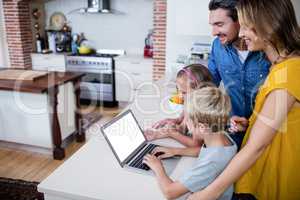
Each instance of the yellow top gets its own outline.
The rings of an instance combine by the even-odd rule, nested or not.
[[[287,118],[284,122],[271,143],[257,161],[240,179],[237,183],[235,189],[236,193],[250,193],[260,200],[300,200],[300,107],[294,106],[289,112]],[[300,57],[288,59],[276,65],[270,72],[265,82],[261,87],[256,98],[255,107],[252,115],[249,120],[249,127],[247,130],[242,146],[244,146],[248,139],[252,128],[255,122],[257,117],[256,113],[260,112],[266,98],[269,93],[276,89],[285,89],[300,102]]]

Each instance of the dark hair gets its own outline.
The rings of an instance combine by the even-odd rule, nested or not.
[[[238,16],[236,6],[238,0],[211,0],[209,3],[209,10],[211,11],[219,9],[219,8],[224,9],[228,11],[228,15],[234,22],[238,21]]]
[[[287,56],[293,53],[300,54],[300,29],[297,22],[295,11],[292,4],[290,0],[272,0],[274,1],[266,0],[240,0],[237,6],[239,16],[247,25],[254,28],[258,35],[260,37],[264,39],[274,46],[278,52],[284,54],[280,56]]]
[[[203,87],[204,86],[208,83],[211,83],[212,85],[213,80],[212,76],[208,68],[203,65],[199,64],[191,64],[181,69],[177,74],[177,78],[181,78],[181,77],[185,76],[188,78],[190,86],[190,88],[194,89]]]

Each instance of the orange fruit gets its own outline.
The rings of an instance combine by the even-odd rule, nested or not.
[[[173,96],[172,96],[170,100],[171,100],[171,102],[178,104],[183,104],[183,99],[177,94]]]

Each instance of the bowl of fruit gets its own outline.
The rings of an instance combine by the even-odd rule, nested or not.
[[[184,102],[182,97],[178,94],[174,94],[173,97],[172,95],[170,99],[169,97],[169,106],[171,110],[178,112],[182,112],[183,108],[183,102]]]

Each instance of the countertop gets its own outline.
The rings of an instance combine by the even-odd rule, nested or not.
[[[117,61],[133,62],[140,62],[138,63],[145,62],[153,62],[153,59],[151,58],[145,58],[143,55],[139,54],[127,54],[129,55],[125,54],[127,55],[118,56],[114,58]]]
[[[59,85],[61,85],[67,82],[71,81],[75,81],[79,79],[84,76],[84,73],[62,72],[50,72],[45,76],[37,80],[33,81],[27,81],[5,80],[0,80],[0,90],[16,91],[20,92],[41,93],[47,92],[48,90],[49,89]],[[11,69],[17,69],[15,68],[3,68],[0,70]],[[26,71],[25,69],[24,72]]]

